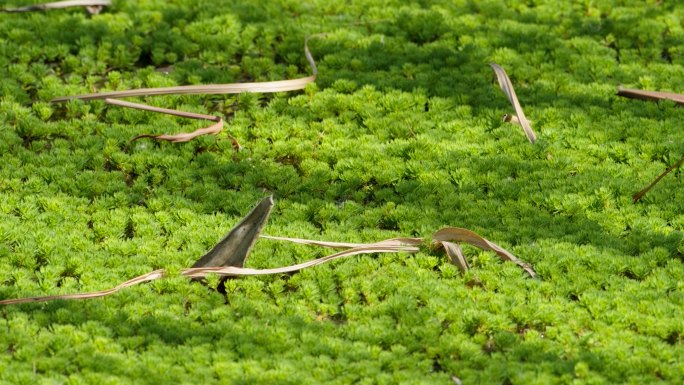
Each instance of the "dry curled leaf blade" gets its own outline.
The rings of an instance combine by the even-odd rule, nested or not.
[[[113,294],[125,288],[162,278],[164,275],[164,270],[160,269],[134,278],[124,282],[112,288],[104,290],[86,293],[44,296],[29,297],[14,299],[9,299],[0,301],[0,305],[5,305],[29,303],[50,301],[59,299],[64,300],[86,299],[102,297]]]
[[[68,0],[66,1],[62,1],[38,4],[15,8],[6,8],[0,9],[0,12],[15,13],[21,12],[42,11],[75,7],[84,7],[91,13],[97,13],[102,7],[111,5],[111,0]]]
[[[532,129],[529,121],[526,117],[520,104],[512,84],[506,72],[502,67],[495,63],[490,63],[490,65],[493,69],[496,75],[500,87],[513,107],[516,113],[517,121],[522,127],[528,139],[531,143],[535,142],[537,138],[536,135]]]
[[[445,251],[451,262],[459,268],[463,273],[471,268],[470,267],[462,251],[460,245],[451,242],[443,241],[439,241],[439,245],[444,248]]]
[[[448,227],[440,230],[433,234],[433,242],[464,242],[480,248],[487,251],[493,251],[501,258],[515,263],[528,273],[532,277],[536,277],[536,274],[530,265],[522,261],[508,251],[472,231],[462,228],[452,227]]]
[[[247,92],[264,93],[281,92],[299,90],[303,89],[309,84],[315,81],[318,71],[314,60],[308,47],[309,37],[305,41],[305,55],[312,72],[311,76],[293,79],[276,81],[218,84],[201,85],[135,89],[131,90],[94,93],[71,96],[67,96],[55,98],[51,102],[56,103],[65,102],[77,99],[82,100],[113,99],[140,96],[150,96],[180,94],[235,94]],[[311,37],[319,36],[318,34]]]
[[[208,127],[198,129],[194,131],[188,133],[168,134],[161,134],[157,135],[151,134],[142,134],[135,137],[130,140],[133,141],[143,138],[149,138],[157,140],[161,140],[170,142],[177,143],[187,142],[199,136],[206,135],[215,135],[221,132],[224,124],[222,119]]]
[[[670,100],[684,106],[684,94],[680,94],[667,92],[654,91],[650,91],[634,89],[630,89],[619,87],[616,95],[631,98],[645,100],[651,100],[655,101],[662,100]]]
[[[259,236],[270,215],[274,204],[272,196],[268,196],[260,201],[260,203],[255,207],[218,243],[207,253],[198,260],[192,267],[194,268],[214,266],[212,267],[229,266],[242,267],[252,248]]]
[[[317,259],[312,260],[302,263],[284,267],[268,269],[254,269],[231,266],[219,267],[197,267],[183,270],[181,274],[186,277],[198,279],[203,278],[210,274],[216,274],[222,277],[231,277],[264,275],[290,273],[329,262],[341,258],[363,254],[388,253],[404,252],[413,253],[418,252],[422,240],[418,238],[397,238],[370,244],[366,244]],[[110,289],[95,292],[74,294],[43,296],[4,300],[0,301],[0,305],[20,304],[25,303],[41,302],[60,299],[65,300],[95,298],[113,294],[124,288],[162,278],[165,270],[157,270],[150,273],[139,276],[118,285]]]

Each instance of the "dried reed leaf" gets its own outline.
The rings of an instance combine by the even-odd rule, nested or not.
[[[512,84],[507,74],[503,68],[497,64],[491,62],[490,65],[493,69],[496,75],[500,87],[514,108],[516,113],[517,121],[522,127],[530,142],[533,143],[536,141],[536,135],[532,129],[529,121],[526,117],[519,102]]]
[[[130,140],[133,141],[143,138],[149,138],[157,140],[162,140],[171,142],[176,143],[187,142],[197,137],[202,135],[206,135],[210,134],[215,135],[221,132],[224,124],[222,119],[218,121],[218,122],[208,127],[198,129],[192,132],[186,133],[180,133],[171,135],[169,134],[162,134],[158,135],[148,134],[142,134],[135,137]]]
[[[119,106],[127,108],[132,108],[146,111],[162,113],[186,118],[195,119],[215,121],[217,122],[221,120],[221,118],[217,116],[181,111],[157,107],[151,106],[145,104],[135,103],[108,98],[103,101],[108,104]]]
[[[363,254],[388,253],[404,252],[411,253],[415,253],[420,250],[418,246],[421,244],[422,240],[413,238],[398,238],[381,241],[377,243],[370,244],[366,244],[320,258],[312,260],[302,263],[284,267],[268,269],[256,269],[229,267],[217,268],[218,267],[194,268],[183,270],[182,275],[195,278],[199,277],[203,277],[211,273],[228,277],[263,275],[290,273],[296,272],[306,268],[323,264],[330,261],[346,257]]]
[[[244,217],[224,238],[207,253],[203,256],[192,266],[193,268],[213,266],[229,266],[242,267],[252,248],[259,236],[270,215],[272,208],[274,204],[272,196],[265,198]]]
[[[0,9],[0,12],[15,13],[20,12],[43,11],[55,9],[59,9],[73,7],[85,7],[91,14],[99,12],[102,7],[109,6],[111,5],[111,0],[69,0],[67,1],[61,1],[32,5],[16,8]]]
[[[102,297],[115,293],[122,289],[142,283],[152,281],[164,277],[164,269],[159,269],[124,282],[112,288],[105,290],[86,293],[45,296],[30,297],[15,299],[9,299],[0,301],[0,305],[19,304],[37,302],[42,302],[60,299],[64,300],[79,299],[86,299]]]
[[[290,266],[270,269],[252,269],[232,266],[218,267],[198,267],[182,270],[181,275],[191,278],[199,279],[211,274],[216,274],[222,277],[250,276],[289,273],[300,271],[305,268],[316,266],[333,260],[360,254],[406,252],[413,253],[418,252],[421,239],[413,238],[397,238],[370,244],[362,244],[356,247],[321,258]],[[0,305],[20,304],[25,303],[41,302],[59,299],[63,300],[96,298],[115,293],[123,288],[164,277],[164,270],[157,270],[150,273],[129,280],[110,289],[89,293],[43,296],[4,300],[0,301]]]
[[[503,259],[514,262],[524,270],[532,277],[536,277],[536,274],[530,265],[521,261],[511,253],[490,241],[471,231],[463,228],[448,227],[440,230],[433,234],[433,242],[438,244],[440,243],[453,241],[458,242],[465,242],[487,251],[493,251]]]
[[[620,87],[618,89],[617,95],[630,98],[646,100],[652,100],[656,101],[661,100],[670,100],[675,102],[680,105],[684,105],[684,94],[679,94],[667,92],[649,91],[640,90],[636,89],[628,89]]]
[[[182,270],[180,275],[194,279],[202,279],[213,273],[223,278],[230,277],[249,276],[292,273],[338,259],[356,255],[382,253],[395,253],[399,252],[414,253],[419,252],[423,238],[395,238],[368,244],[330,242],[293,238],[262,236],[260,238],[333,248],[345,248],[345,250],[320,258],[289,266],[265,269],[254,269],[242,267],[269,216],[273,206],[273,200],[270,196],[265,198],[213,248],[196,262],[192,268]],[[470,269],[459,245],[450,241],[465,242],[483,249],[494,251],[503,259],[515,262],[533,277],[536,275],[529,265],[521,261],[509,252],[473,232],[466,229],[449,227],[440,230],[433,235],[433,242],[444,247],[451,261],[464,271]],[[87,293],[43,296],[2,300],[0,305],[16,304],[47,301],[58,299],[83,299],[100,297],[115,293],[124,288],[164,277],[164,270],[156,270],[122,283],[110,289]]]
[[[471,268],[470,267],[462,251],[460,245],[449,242],[443,241],[438,242],[444,249],[451,262],[459,268],[463,273]]]
[[[316,65],[308,47],[308,40],[312,37],[321,36],[315,35],[305,40],[305,55],[312,71],[312,75],[301,78],[286,80],[263,82],[256,82],[183,86],[156,88],[149,88],[86,94],[71,96],[58,97],[52,100],[53,103],[65,102],[76,99],[83,100],[110,99],[140,96],[148,96],[178,94],[236,94],[246,92],[268,93],[290,91],[303,89],[309,84],[314,82],[318,73]]]
[[[664,177],[668,174],[675,169],[680,167],[684,162],[684,157],[677,162],[670,166],[646,187],[637,193],[633,197],[633,202],[637,202],[649,191]]]

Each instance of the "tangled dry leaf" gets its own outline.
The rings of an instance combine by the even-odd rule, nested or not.
[[[0,9],[0,12],[15,13],[37,11],[42,11],[74,7],[84,7],[91,14],[96,14],[100,12],[103,7],[111,5],[111,0],[69,0],[65,1],[62,1],[31,5],[17,8],[10,8]]]
[[[266,269],[254,269],[242,267],[271,212],[273,204],[272,196],[264,199],[213,248],[196,262],[192,268],[182,270],[180,275],[194,279],[206,278],[210,274],[215,274],[221,277],[235,277],[292,273],[338,259],[355,255],[399,252],[418,253],[423,242],[423,238],[394,238],[368,244],[330,242],[293,238],[261,236],[261,238],[344,250],[324,257],[289,266]],[[480,248],[493,251],[506,260],[514,262],[524,269],[532,277],[536,277],[533,269],[506,250],[473,232],[466,229],[450,227],[439,230],[433,236],[433,241],[444,247],[452,262],[456,263],[463,271],[469,267],[458,245],[451,242],[465,242]],[[5,305],[48,301],[58,299],[66,300],[95,298],[113,294],[124,288],[162,278],[165,274],[165,270],[155,270],[122,283],[110,289],[86,293],[45,296],[1,300],[0,305]]]
[[[180,111],[150,106],[148,105],[117,100],[119,98],[142,96],[169,95],[174,94],[235,94],[247,92],[269,93],[290,91],[303,89],[309,84],[315,81],[318,71],[314,60],[308,47],[308,42],[311,38],[324,36],[324,34],[316,34],[306,38],[304,46],[305,56],[310,66],[312,72],[311,76],[294,79],[276,81],[220,84],[151,88],[84,94],[80,95],[59,97],[50,101],[54,103],[61,103],[73,100],[92,100],[103,99],[106,103],[126,108],[133,108],[147,111],[167,114],[194,119],[201,119],[215,121],[216,123],[206,128],[199,129],[189,133],[169,134],[141,134],[132,139],[148,138],[173,142],[187,142],[199,136],[210,134],[215,135],[222,131],[223,123],[222,118],[214,116]],[[241,149],[240,145],[235,138],[231,137],[234,149]]]
[[[536,277],[536,274],[530,265],[521,261],[511,253],[490,241],[471,231],[463,228],[450,227],[439,230],[433,235],[433,243],[441,244],[443,247],[445,243],[453,241],[460,242],[464,242],[488,251],[493,251],[503,259],[510,261],[515,263],[528,273],[532,278]],[[460,247],[456,250],[450,246],[446,245],[445,249],[448,253],[456,251],[461,254],[452,255],[448,254],[452,261],[455,259],[462,259],[465,263],[465,259],[460,251]]]
[[[506,72],[502,67],[495,63],[490,63],[490,65],[493,69],[496,75],[500,87],[515,110],[516,114],[516,122],[521,125],[529,141],[533,144],[536,140],[536,135],[532,129],[529,121],[526,117],[519,102],[512,84]]]

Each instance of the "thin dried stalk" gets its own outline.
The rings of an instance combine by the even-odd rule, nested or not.
[[[86,7],[90,13],[98,13],[102,7],[111,5],[111,0],[69,0],[67,1],[61,1],[32,5],[16,8],[4,9],[0,9],[0,12],[15,13],[20,12],[43,11],[55,9],[59,9],[73,7]]]
[[[532,278],[536,277],[536,274],[530,265],[521,261],[511,253],[490,241],[471,231],[463,228],[448,227],[440,230],[433,234],[433,242],[437,243],[437,244],[451,241],[462,242],[466,242],[472,245],[488,251],[493,251],[503,259],[510,261],[515,263],[528,273]]]
[[[635,89],[628,89],[620,87],[618,89],[617,95],[630,98],[645,100],[652,100],[656,101],[661,100],[670,100],[675,102],[680,105],[684,105],[684,94],[679,94],[667,92],[651,91],[647,91]]]
[[[536,140],[536,135],[532,129],[529,121],[526,117],[519,102],[512,84],[507,74],[503,68],[497,64],[491,62],[490,65],[493,69],[496,75],[500,87],[514,108],[516,113],[518,123],[521,125],[529,141],[533,144]]]
[[[684,157],[677,162],[670,166],[653,181],[646,187],[637,193],[633,197],[633,202],[637,202],[649,191],[664,177],[672,171],[677,168],[684,164]]]
[[[195,278],[200,277],[204,277],[208,274],[212,273],[222,276],[232,277],[243,276],[266,275],[289,273],[296,272],[309,267],[320,265],[333,260],[356,255],[364,254],[387,253],[405,252],[410,253],[415,253],[419,251],[419,246],[422,241],[409,238],[399,238],[382,241],[377,243],[364,245],[316,259],[302,263],[284,267],[268,269],[254,269],[231,267],[217,267],[195,268],[187,269],[183,270],[182,275]]]
[[[0,305],[18,304],[49,301],[59,299],[63,300],[96,298],[106,296],[117,292],[122,289],[142,283],[151,281],[164,277],[164,270],[159,269],[124,282],[112,288],[105,290],[87,293],[43,296],[14,299],[9,299],[0,301]]]

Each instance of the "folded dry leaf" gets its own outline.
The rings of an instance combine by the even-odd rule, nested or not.
[[[503,68],[497,64],[491,62],[490,65],[493,69],[496,75],[500,87],[515,110],[517,121],[522,127],[529,141],[533,143],[536,141],[536,135],[532,129],[529,121],[526,117],[519,102],[512,84],[507,74]]]
[[[17,8],[8,8],[0,9],[0,12],[14,13],[19,12],[42,11],[54,9],[59,9],[73,7],[83,7],[87,9],[89,13],[94,14],[98,13],[103,7],[111,5],[111,0],[69,0],[67,1],[62,1],[31,5]]]
[[[95,93],[72,96],[59,97],[52,100],[52,103],[66,102],[72,100],[89,100],[104,99],[106,103],[127,108],[133,108],[153,112],[168,114],[188,118],[209,120],[218,122],[209,127],[196,130],[190,133],[168,134],[141,134],[132,139],[148,138],[178,143],[189,141],[199,136],[210,134],[216,135],[223,130],[223,122],[220,117],[180,111],[141,104],[117,100],[117,98],[140,96],[168,95],[173,94],[233,94],[247,92],[259,92],[263,93],[299,90],[303,89],[309,84],[315,81],[318,71],[314,60],[308,47],[308,42],[310,38],[323,36],[323,34],[318,34],[306,38],[304,46],[305,56],[311,68],[312,75],[301,78],[278,81],[242,83],[216,84],[193,86],[183,86],[159,88],[151,88]],[[238,151],[241,147],[239,142],[231,136],[233,147]]]
[[[395,238],[369,244],[360,244],[329,242],[292,238],[261,236],[265,239],[288,241],[303,244],[315,245],[326,247],[348,249],[324,257],[289,266],[266,269],[254,269],[235,266],[206,266],[189,268],[181,271],[181,275],[189,278],[198,279],[205,278],[212,273],[222,277],[232,277],[266,275],[292,273],[338,259],[361,254],[392,253],[402,252],[409,253],[419,253],[423,238]],[[506,260],[512,261],[524,269],[530,276],[535,277],[535,273],[529,265],[521,261],[504,249],[469,230],[458,228],[445,228],[433,234],[433,240],[440,243],[448,250],[458,249],[460,254],[460,248],[449,241],[465,242],[483,249],[493,251]],[[162,278],[165,270],[156,270],[122,283],[110,289],[88,293],[44,296],[1,300],[0,305],[5,305],[47,301],[59,299],[67,300],[74,299],[86,299],[100,297],[115,293],[124,288]],[[225,248],[215,254],[229,255],[229,242],[224,242],[227,236],[212,251]],[[237,264],[245,260],[228,262],[223,256],[217,259],[207,258],[218,263],[233,263]],[[253,212],[262,213],[265,209],[259,205]],[[210,262],[204,261],[206,254],[195,266]],[[255,234],[254,230],[247,230],[248,234]],[[461,253],[463,264],[467,266],[465,259]],[[454,261],[452,254],[448,256]],[[250,235],[245,239],[252,239]]]
[[[487,251],[493,251],[503,259],[510,261],[515,263],[528,273],[532,278],[536,277],[536,274],[530,265],[521,261],[511,253],[490,241],[471,231],[463,228],[449,227],[440,230],[433,234],[433,243],[441,243],[454,241],[457,242],[464,242],[480,248]]]

